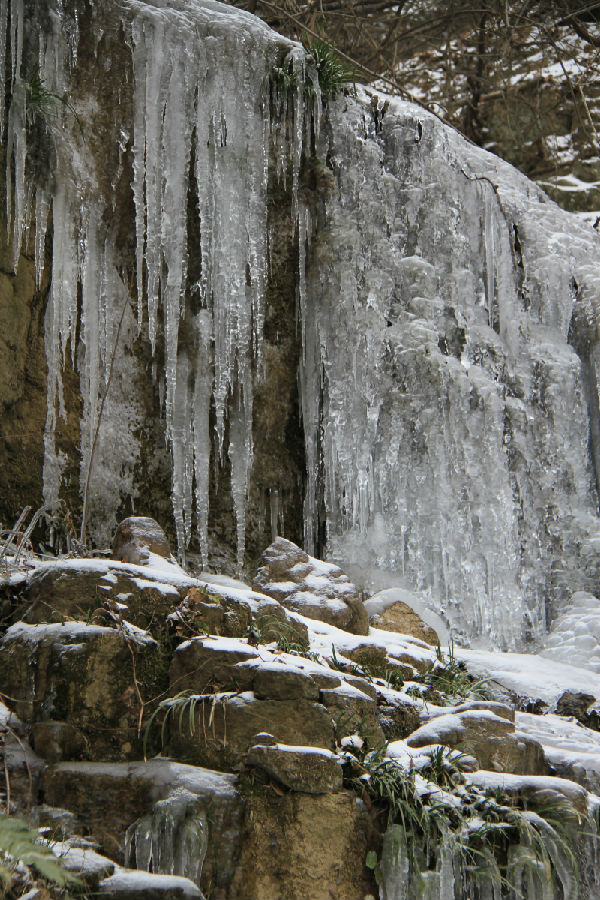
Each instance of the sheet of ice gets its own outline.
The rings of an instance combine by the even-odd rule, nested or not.
[[[588,379],[568,337],[573,312],[596,322],[600,280],[595,265],[599,240],[508,165],[470,144],[417,106],[359,89],[357,99],[344,97],[329,107],[332,131],[328,152],[336,188],[325,200],[325,222],[312,237],[302,312],[305,343],[300,385],[308,469],[306,541],[326,525],[328,554],[363,588],[398,586],[419,592],[460,633],[481,635],[497,646],[509,648],[544,632],[548,603],[562,603],[564,586],[587,580],[580,556],[589,554],[598,526],[588,447]],[[556,561],[556,534],[561,534],[560,560]],[[322,445],[322,463],[311,448]]]
[[[600,459],[594,413],[600,362],[585,329],[600,318],[598,234],[556,206],[514,169],[463,139],[422,108],[363,89],[328,103],[328,129],[319,131],[321,109],[318,86],[309,105],[300,87],[289,98],[281,88],[269,89],[269,76],[285,55],[298,78],[311,76],[303,53],[248,14],[205,0],[126,0],[93,5],[96,28],[121,28],[119,79],[132,85],[131,103],[119,103],[120,83],[108,99],[84,82],[76,3],[11,0],[11,25],[0,4],[0,57],[11,55],[0,97],[7,97],[7,213],[11,256],[17,256],[29,205],[36,222],[36,278],[44,259],[45,228],[52,221],[51,288],[46,311],[47,416],[44,440],[44,500],[56,507],[69,460],[55,440],[57,421],[67,413],[61,372],[71,359],[83,390],[80,484],[88,484],[97,531],[105,540],[125,497],[132,495],[145,407],[133,389],[130,370],[140,325],[161,354],[154,360],[172,461],[172,500],[180,553],[185,551],[195,515],[201,552],[206,560],[210,455],[228,453],[239,564],[243,560],[249,471],[252,463],[253,377],[261,368],[267,259],[267,182],[269,167],[290,178],[292,225],[298,237],[299,387],[306,462],[305,543],[310,553],[317,535],[326,535],[328,555],[369,588],[385,576],[422,595],[456,630],[506,648],[540,636],[568,594],[597,582],[596,488]],[[90,151],[65,103],[49,126],[56,156],[53,178],[27,199],[25,77],[34,68],[59,97],[81,89],[80,115],[90,133],[108,101],[113,112],[100,156]],[[137,324],[127,293],[134,260],[124,258],[114,216],[116,190],[133,158]],[[311,209],[299,189],[302,155],[312,128],[329,188]],[[131,109],[131,121],[118,121],[113,110]],[[187,230],[188,194],[195,226]],[[209,431],[213,408],[217,435]]]

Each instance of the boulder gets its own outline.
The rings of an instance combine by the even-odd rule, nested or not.
[[[368,631],[368,615],[358,590],[339,567],[311,557],[291,541],[278,537],[264,552],[253,583],[254,588],[277,600],[285,607],[307,617],[323,621],[352,633],[366,635]]]
[[[583,724],[593,728],[593,722],[597,715],[594,716],[594,710],[590,716],[589,708],[596,700],[595,696],[584,692],[566,691],[560,696],[556,704],[556,713],[563,716],[571,716],[575,718]]]
[[[278,744],[273,745],[256,745],[250,748],[245,763],[251,767],[256,767],[294,791],[315,794],[334,793],[342,789],[342,770],[339,758],[329,750]]]
[[[479,768],[522,775],[543,775],[549,770],[541,745],[535,740],[515,734],[514,720],[491,709],[480,707],[435,716],[408,737],[406,743],[411,747],[421,747],[438,744],[444,745],[476,758]]]
[[[31,624],[62,622],[67,618],[87,620],[93,612],[99,624],[107,624],[112,619],[121,617],[141,628],[150,630],[158,639],[165,630],[167,617],[181,603],[183,590],[167,583],[148,578],[143,571],[128,571],[103,560],[64,560],[40,566],[32,575],[23,596],[26,604],[21,620]]]
[[[164,689],[164,662],[158,645],[146,632],[121,630],[76,622],[62,624],[30,625],[19,623],[10,627],[0,642],[0,683],[4,692],[13,699],[16,715],[26,723],[35,724],[34,739],[39,751],[48,752],[50,759],[84,755],[88,758],[123,759],[142,752],[137,728],[140,706],[134,680],[134,659],[136,675],[147,697],[155,696]]]
[[[369,614],[369,624],[378,629],[405,634],[415,637],[433,646],[439,643],[438,633],[429,625],[405,602],[397,601],[384,609],[381,613]],[[364,604],[369,611],[368,601]]]
[[[132,516],[121,521],[117,528],[113,542],[112,553],[113,559],[138,565],[148,561],[150,552],[169,560],[171,555],[168,540],[162,528],[153,518]]]

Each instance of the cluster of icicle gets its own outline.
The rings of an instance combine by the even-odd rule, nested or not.
[[[223,457],[227,422],[231,486],[236,523],[238,565],[243,564],[248,483],[252,457],[252,374],[260,368],[268,260],[267,191],[270,158],[275,160],[278,178],[291,178],[292,214],[298,215],[298,181],[303,148],[319,125],[321,104],[317,76],[307,74],[305,55],[299,47],[287,47],[257,19],[208,0],[168,3],[127,1],[123,24],[129,29],[133,58],[133,194],[135,207],[138,329],[146,328],[153,353],[159,341],[164,348],[165,383],[161,386],[167,438],[172,454],[172,497],[179,552],[183,555],[191,537],[193,510],[203,561],[207,553],[209,470],[212,442],[209,419],[214,410],[218,451]],[[83,400],[81,485],[87,490],[103,400],[111,374],[118,329],[131,318],[126,287],[118,271],[114,229],[101,227],[106,201],[99,193],[99,179],[84,147],[77,153],[77,135],[60,103],[52,129],[58,158],[53,193],[41,188],[33,199],[25,195],[26,124],[24,68],[22,64],[24,0],[10,0],[10,44],[13,57],[9,130],[8,197],[13,263],[16,268],[27,221],[36,220],[36,278],[41,281],[48,214],[52,209],[53,257],[45,336],[48,366],[48,406],[45,440],[44,498],[49,507],[56,507],[64,459],[54,446],[57,417],[65,414],[61,373],[70,346],[73,364],[79,367]],[[77,11],[67,14],[59,0],[49,11],[53,34],[39,26],[39,72],[43,83],[59,96],[67,93],[69,74],[77,60]],[[200,246],[190,246],[188,235],[188,195],[195,184]],[[272,70],[286,52],[291,87],[271,81]],[[6,40],[7,0],[0,0],[0,72]],[[201,276],[190,285],[188,255],[201,257]],[[76,354],[78,291],[81,295],[80,344]],[[129,136],[123,130],[116,136],[124,153]],[[311,77],[310,102],[303,83]]]
[[[198,807],[198,797],[181,788],[172,796],[155,803],[151,812],[128,827],[125,838],[125,865],[144,871],[185,877],[199,884],[208,844],[208,824],[206,816]]]
[[[155,347],[159,296],[163,304],[166,383],[166,427],[173,454],[173,501],[179,549],[187,547],[191,536],[192,491],[195,480],[195,508],[202,556],[206,558],[210,442],[209,415],[214,404],[218,449],[222,455],[228,414],[231,487],[236,521],[238,566],[243,563],[248,485],[252,454],[252,374],[261,364],[267,265],[267,188],[273,144],[279,177],[285,179],[291,167],[293,213],[297,208],[298,179],[303,146],[310,133],[313,107],[318,128],[319,95],[316,80],[309,109],[304,98],[304,53],[292,49],[286,64],[295,75],[292,91],[269,81],[274,57],[265,52],[268,31],[257,22],[235,13],[215,19],[211,3],[176,11],[140,8],[133,23],[135,96],[134,191],[136,214],[138,301],[140,318],[147,297],[149,337]],[[187,253],[195,251],[202,254],[201,278],[194,286],[200,311],[185,318],[186,349],[177,346],[183,319]],[[188,247],[186,210],[192,154],[200,223],[200,248]],[[211,39],[185,43],[189,29],[204,30]],[[237,28],[231,28],[231,17],[237,17]]]
[[[461,845],[461,837],[447,830],[435,847],[423,847],[425,857],[437,856],[437,868],[416,872],[410,857],[405,829],[399,825],[390,824],[384,836],[378,870],[379,894],[380,900],[450,900],[467,900],[476,896],[480,900],[553,900],[558,896],[568,900],[582,900],[589,896],[595,896],[600,884],[598,868],[598,839],[596,826],[592,815],[583,820],[581,834],[566,831],[561,834],[536,813],[526,812],[522,814],[539,829],[541,844],[535,847],[525,838],[509,846],[505,870],[493,869],[487,864],[483,854],[473,863]],[[478,820],[475,827],[480,827],[483,820]]]

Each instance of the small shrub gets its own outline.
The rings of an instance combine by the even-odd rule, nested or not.
[[[319,79],[319,85],[323,99],[334,99],[337,94],[346,84],[357,82],[357,73],[337,52],[333,46],[323,39],[319,38],[306,38],[303,45],[313,58]]]

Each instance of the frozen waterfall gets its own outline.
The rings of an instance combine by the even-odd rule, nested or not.
[[[553,204],[513,168],[473,146],[418,107],[359,88],[322,104],[314,67],[302,49],[282,39],[254,17],[210,0],[129,0],[78,10],[78,3],[0,1],[0,72],[8,71],[10,102],[0,112],[7,144],[7,222],[14,268],[33,223],[37,285],[50,275],[45,334],[48,371],[43,499],[55,507],[72,472],[60,425],[69,414],[68,386],[76,372],[82,396],[79,485],[97,520],[110,529],[120,507],[135,494],[136,470],[165,448],[146,445],[144,391],[151,379],[161,399],[166,446],[170,455],[172,505],[180,555],[196,539],[204,564],[208,557],[210,488],[219,465],[228,464],[238,569],[244,564],[256,389],[263,367],[265,302],[270,276],[270,190],[282,184],[291,219],[299,349],[298,394],[304,441],[304,513],[306,550],[324,550],[369,589],[406,586],[468,636],[481,635],[507,647],[539,636],[558,607],[595,578],[594,542],[598,532],[595,462],[600,450],[589,422],[599,422],[595,326],[600,298],[596,234]],[[31,75],[37,69],[53,109],[45,116],[32,106]],[[152,366],[140,363],[143,341],[151,348]],[[47,239],[52,241],[50,272],[45,272]]]

